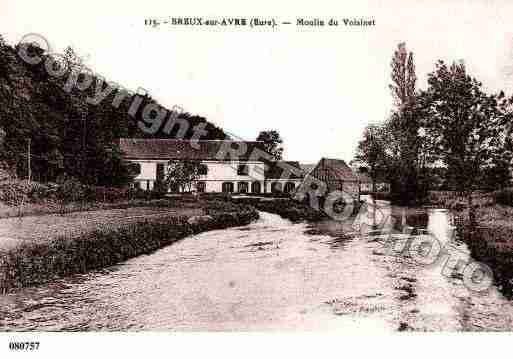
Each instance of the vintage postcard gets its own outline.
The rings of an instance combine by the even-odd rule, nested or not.
[[[0,330],[6,355],[22,352],[43,353],[48,332],[101,334],[99,341],[113,334],[125,349],[157,333],[168,342],[185,333],[217,333],[258,347],[258,340],[248,341],[247,333],[292,335],[292,343],[305,343],[303,333],[337,334],[337,338],[409,332],[412,338],[424,332],[511,332],[513,328],[513,3],[497,0],[315,2],[309,5],[294,3],[180,3],[176,1],[0,1]],[[84,335],[78,351],[95,350]]]

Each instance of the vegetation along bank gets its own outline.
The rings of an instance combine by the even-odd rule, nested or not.
[[[142,254],[149,254],[182,238],[205,231],[248,224],[258,218],[258,213],[253,207],[220,201],[208,201],[197,204],[203,213],[196,215],[181,215],[179,210],[167,213],[164,211],[155,215],[134,216],[134,220],[120,219],[118,223],[106,220],[77,232],[69,233],[51,228],[52,224],[48,224],[49,230],[42,236],[28,240],[16,240],[13,245],[2,248],[0,254],[0,290],[4,293],[12,289],[37,285],[59,277],[107,267]],[[39,216],[37,224],[45,220],[45,216]],[[53,231],[56,235],[47,235]],[[29,216],[22,220],[30,220]],[[3,219],[7,221],[16,219]]]

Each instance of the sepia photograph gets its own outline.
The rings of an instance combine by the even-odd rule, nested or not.
[[[286,357],[285,349],[327,339],[339,349],[332,352],[323,345],[311,353],[324,357],[338,352],[354,336],[357,347],[371,347],[368,337],[400,339],[402,343],[445,333],[438,340],[465,338],[475,345],[491,332],[513,332],[513,3],[499,0],[400,1],[388,2],[378,0],[309,3],[181,3],[173,1],[52,1],[0,0],[0,347],[8,356],[20,351],[51,356],[58,339],[84,355],[110,337],[130,355],[130,348],[160,341],[205,350],[192,357],[212,356],[207,343],[215,342],[220,349],[244,344],[258,347],[239,351],[236,357]]]

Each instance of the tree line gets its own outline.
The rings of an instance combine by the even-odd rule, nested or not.
[[[166,108],[148,95],[141,96],[142,103],[135,114],[129,114],[130,106],[137,94],[133,94],[123,99],[118,106],[113,106],[115,93],[111,93],[100,103],[92,104],[85,99],[94,97],[95,85],[81,91],[77,88],[66,92],[65,87],[69,72],[83,64],[82,58],[71,48],[67,48],[65,52],[51,63],[58,66],[59,62],[65,61],[68,73],[60,77],[51,76],[45,66],[46,61],[33,65],[24,61],[19,55],[20,46],[26,46],[27,51],[35,53],[44,60],[56,55],[46,53],[35,44],[18,44],[12,47],[0,38],[0,167],[7,167],[20,178],[28,178],[28,159],[29,155],[32,179],[43,182],[56,181],[60,178],[74,178],[85,184],[104,186],[120,186],[126,184],[133,175],[130,166],[123,161],[117,141],[120,137],[141,138],[176,138],[180,129],[176,126],[169,131],[164,130],[163,126],[150,133],[141,129],[138,123],[143,120],[143,110],[146,104],[156,104],[155,108]],[[177,117],[190,123],[186,132],[178,137],[186,139],[192,137],[194,127],[204,123],[205,134],[201,139],[224,139],[229,137],[223,130],[202,117],[185,112],[180,112]],[[102,76],[93,74],[95,80]],[[107,82],[103,79],[102,83],[107,87]]]
[[[423,90],[417,88],[413,53],[407,51],[405,43],[400,43],[392,57],[390,89],[394,100],[394,106],[389,117],[385,121],[367,125],[356,150],[355,161],[363,171],[367,171],[373,181],[388,181],[391,185],[392,200],[405,204],[419,203],[425,199],[429,190],[439,189],[456,191],[467,196],[470,208],[472,208],[472,192],[476,190],[493,190],[510,186],[513,144],[511,128],[513,98],[505,95],[503,91],[490,94],[485,91],[481,82],[470,74],[462,60],[448,64],[441,60],[436,63],[433,71],[428,74],[428,87]]]

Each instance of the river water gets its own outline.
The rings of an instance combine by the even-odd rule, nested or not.
[[[238,330],[332,330],[354,332],[394,331],[399,330],[435,331],[442,330],[511,330],[513,326],[513,305],[493,287],[481,294],[466,288],[460,276],[451,271],[451,260],[457,257],[465,261],[470,259],[466,245],[453,241],[452,215],[442,210],[432,210],[412,216],[383,205],[380,211],[391,218],[399,213],[396,224],[423,229],[419,232],[435,235],[442,244],[452,243],[446,251],[451,254],[449,264],[424,265],[391,251],[383,243],[384,236],[369,225],[369,215],[365,214],[344,222],[328,221],[312,225],[292,223],[276,215],[261,212],[261,219],[247,226],[203,233],[183,240],[149,255],[138,257],[107,269],[57,280],[49,284],[0,296],[0,330],[7,330]],[[396,244],[410,236],[398,233],[394,235]],[[387,230],[394,225],[391,221],[384,221]]]

